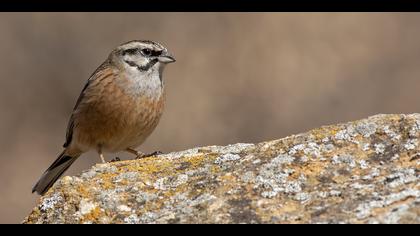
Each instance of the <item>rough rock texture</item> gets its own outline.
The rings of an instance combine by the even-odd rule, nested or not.
[[[420,114],[408,115],[379,115],[351,123],[322,127],[303,134],[291,136],[283,139],[255,144],[237,144],[225,146],[210,146],[138,160],[124,161],[97,165],[78,176],[62,178],[41,200],[39,204],[23,223],[420,223],[420,190],[419,175],[420,153]]]

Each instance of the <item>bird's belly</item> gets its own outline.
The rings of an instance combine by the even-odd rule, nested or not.
[[[83,149],[93,149],[100,150],[104,152],[116,152],[124,150],[127,148],[134,148],[142,144],[155,128],[159,122],[162,112],[165,98],[153,99],[146,97],[140,97],[136,98],[125,96],[114,100],[103,99],[80,110],[75,131],[77,142]]]
[[[145,111],[141,113],[136,116],[127,118],[128,119],[133,119],[127,124],[124,120],[122,126],[124,126],[120,131],[116,131],[115,139],[113,137],[113,142],[109,142],[104,145],[104,150],[110,152],[114,152],[127,149],[128,148],[135,148],[141,145],[146,139],[153,131],[156,127],[160,119],[162,112],[156,110],[154,111]]]

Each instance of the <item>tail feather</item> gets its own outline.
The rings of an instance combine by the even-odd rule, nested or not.
[[[41,195],[42,195],[49,190],[52,186],[60,177],[74,162],[79,156],[79,155],[74,156],[74,155],[71,156],[67,154],[65,149],[54,162],[44,173],[39,180],[35,185],[32,190],[32,193],[36,192]]]

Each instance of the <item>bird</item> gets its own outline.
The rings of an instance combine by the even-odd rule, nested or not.
[[[149,40],[133,40],[122,44],[113,49],[105,61],[94,71],[85,84],[77,100],[70,117],[67,127],[63,151],[43,174],[33,188],[32,193],[36,192],[40,195],[44,195],[71,165],[84,153],[94,150],[98,153],[102,163],[106,162],[104,153],[113,153],[124,151],[134,154],[138,158],[149,156],[136,150],[155,129],[162,115],[165,101],[165,88],[162,74],[166,65],[176,61],[174,57],[162,44]]]

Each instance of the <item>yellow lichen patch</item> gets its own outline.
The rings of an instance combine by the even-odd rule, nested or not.
[[[100,208],[97,205],[92,211],[85,215],[83,217],[80,221],[80,223],[92,222],[96,222],[100,217],[104,215]]]
[[[207,154],[205,155],[198,155],[190,157],[185,158],[184,162],[185,161],[191,164],[192,165],[188,168],[197,168],[198,166],[202,166],[203,162],[206,161],[210,160],[216,157],[217,157],[217,155],[211,154]]]
[[[79,186],[78,184],[76,188],[78,193],[82,198],[86,198],[89,199],[91,196],[91,194],[88,188],[91,186],[88,185],[80,184]]]
[[[164,198],[162,199],[162,203],[174,196],[185,191],[188,188],[186,184],[183,184],[179,186],[174,189],[168,190],[170,191],[165,191],[163,194]]]
[[[218,166],[215,165],[211,166],[211,170],[210,170],[212,174],[215,174],[220,172],[221,170],[222,169]]]
[[[218,177],[217,180],[221,182],[220,187],[217,192],[214,193],[217,195],[222,195],[229,191],[229,190],[233,190],[237,186],[237,181],[236,177],[229,173]]]
[[[36,223],[36,219],[39,217],[40,217],[41,213],[38,207],[36,209],[35,207],[29,216],[25,218],[24,223],[28,224],[32,224]]]
[[[338,132],[342,130],[342,127],[338,126],[325,126],[321,128],[321,129],[323,133],[323,135],[326,135],[323,138],[335,136]]]
[[[325,162],[317,161],[315,163],[315,161],[305,166],[300,166],[298,165],[294,166],[295,171],[292,175],[292,177],[297,178],[303,173],[306,177],[310,184],[311,183],[316,183],[318,182],[316,178],[316,177],[320,176],[323,171],[324,173],[325,167],[326,169],[326,164]]]
[[[104,190],[111,189],[115,187],[115,184],[113,183],[113,179],[116,175],[117,174],[109,173],[104,173],[100,175],[99,174],[101,182],[100,180],[101,185]]]
[[[156,200],[148,202],[145,203],[142,208],[142,212],[147,212],[154,211],[160,209],[169,201],[171,197],[175,196],[178,192],[181,192],[181,188],[178,190],[170,190],[162,192]]]
[[[331,128],[329,127],[320,127],[322,128],[315,129],[311,131],[310,132],[311,136],[312,134],[316,140],[321,140],[331,135],[335,135],[338,131],[339,130],[331,130]]]
[[[128,172],[129,171],[134,171],[141,172],[148,175],[152,175],[161,172],[166,172],[170,170],[173,164],[170,160],[162,159],[157,159],[159,160],[153,159],[143,159],[135,165],[125,166],[123,169]]]
[[[112,182],[108,181],[103,181],[102,183],[102,187],[105,191],[106,190],[114,188],[114,184]]]

